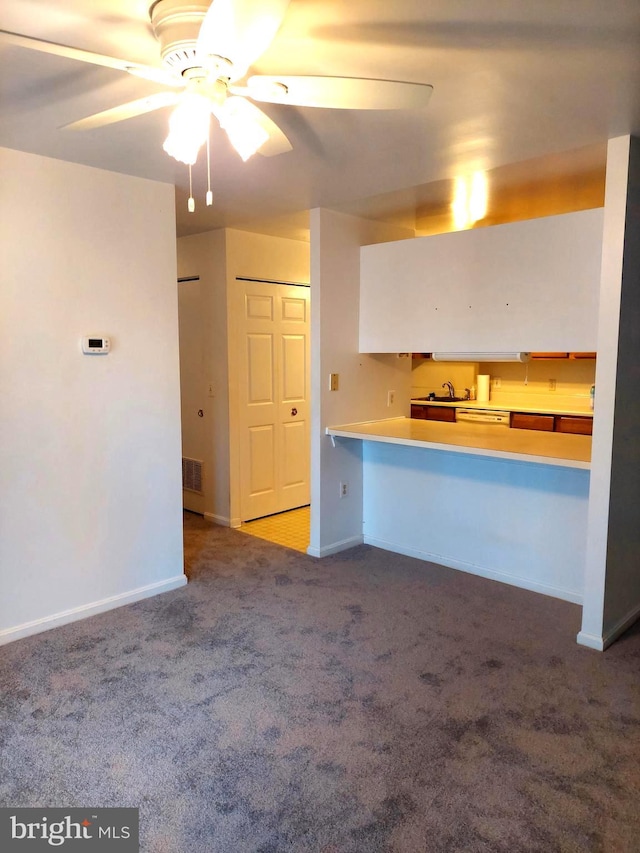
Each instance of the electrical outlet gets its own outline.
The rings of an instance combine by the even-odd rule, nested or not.
[[[393,390],[389,390],[387,396],[387,406],[389,407],[393,405],[395,401],[395,391]]]
[[[344,498],[348,495],[348,484],[345,482],[340,482],[339,485],[339,495],[341,499]]]
[[[550,379],[549,380],[549,386],[548,386],[550,391],[555,391],[556,389],[556,379],[552,378]]]
[[[337,391],[339,388],[339,373],[330,373],[329,390],[332,391]]]

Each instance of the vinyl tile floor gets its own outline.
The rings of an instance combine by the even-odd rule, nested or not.
[[[310,506],[295,509],[243,523],[240,528],[241,532],[305,553],[310,541]]]

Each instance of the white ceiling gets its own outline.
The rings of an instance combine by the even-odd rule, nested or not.
[[[120,72],[7,45],[0,47],[0,145],[174,183],[178,188],[178,230],[181,235],[223,226],[245,227],[270,219],[290,232],[306,220],[295,214],[320,205],[366,213],[364,199],[448,179],[456,175],[600,143],[613,136],[640,132],[640,0],[355,0],[292,0],[281,31],[253,70],[263,73],[320,74],[394,79],[430,83],[435,87],[429,106],[419,113],[319,110],[273,105],[264,108],[293,141],[294,151],[268,159],[258,156],[243,164],[218,128],[212,135],[214,208],[204,207],[204,169],[196,167],[193,180],[198,208],[194,216],[186,213],[187,170],[162,152],[168,109],[92,131],[76,132],[58,129],[65,123],[160,90],[160,86]],[[146,64],[159,64],[159,52],[148,22],[148,0],[2,0],[0,28]]]

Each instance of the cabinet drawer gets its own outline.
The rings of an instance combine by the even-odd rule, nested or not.
[[[511,416],[511,428],[550,431],[554,430],[554,415],[532,414],[514,412]]]
[[[426,406],[426,419],[431,420],[447,422],[455,422],[455,408],[432,406]]]
[[[411,404],[411,418],[433,420],[448,422],[455,422],[455,408],[424,405],[419,405]]]
[[[593,419],[589,417],[569,416],[557,416],[555,426],[556,431],[560,432],[585,435],[592,435]]]

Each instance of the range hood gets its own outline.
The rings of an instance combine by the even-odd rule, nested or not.
[[[432,352],[432,360],[437,361],[492,362],[511,362],[526,363],[530,360],[531,352],[469,352],[465,353],[457,352]]]

